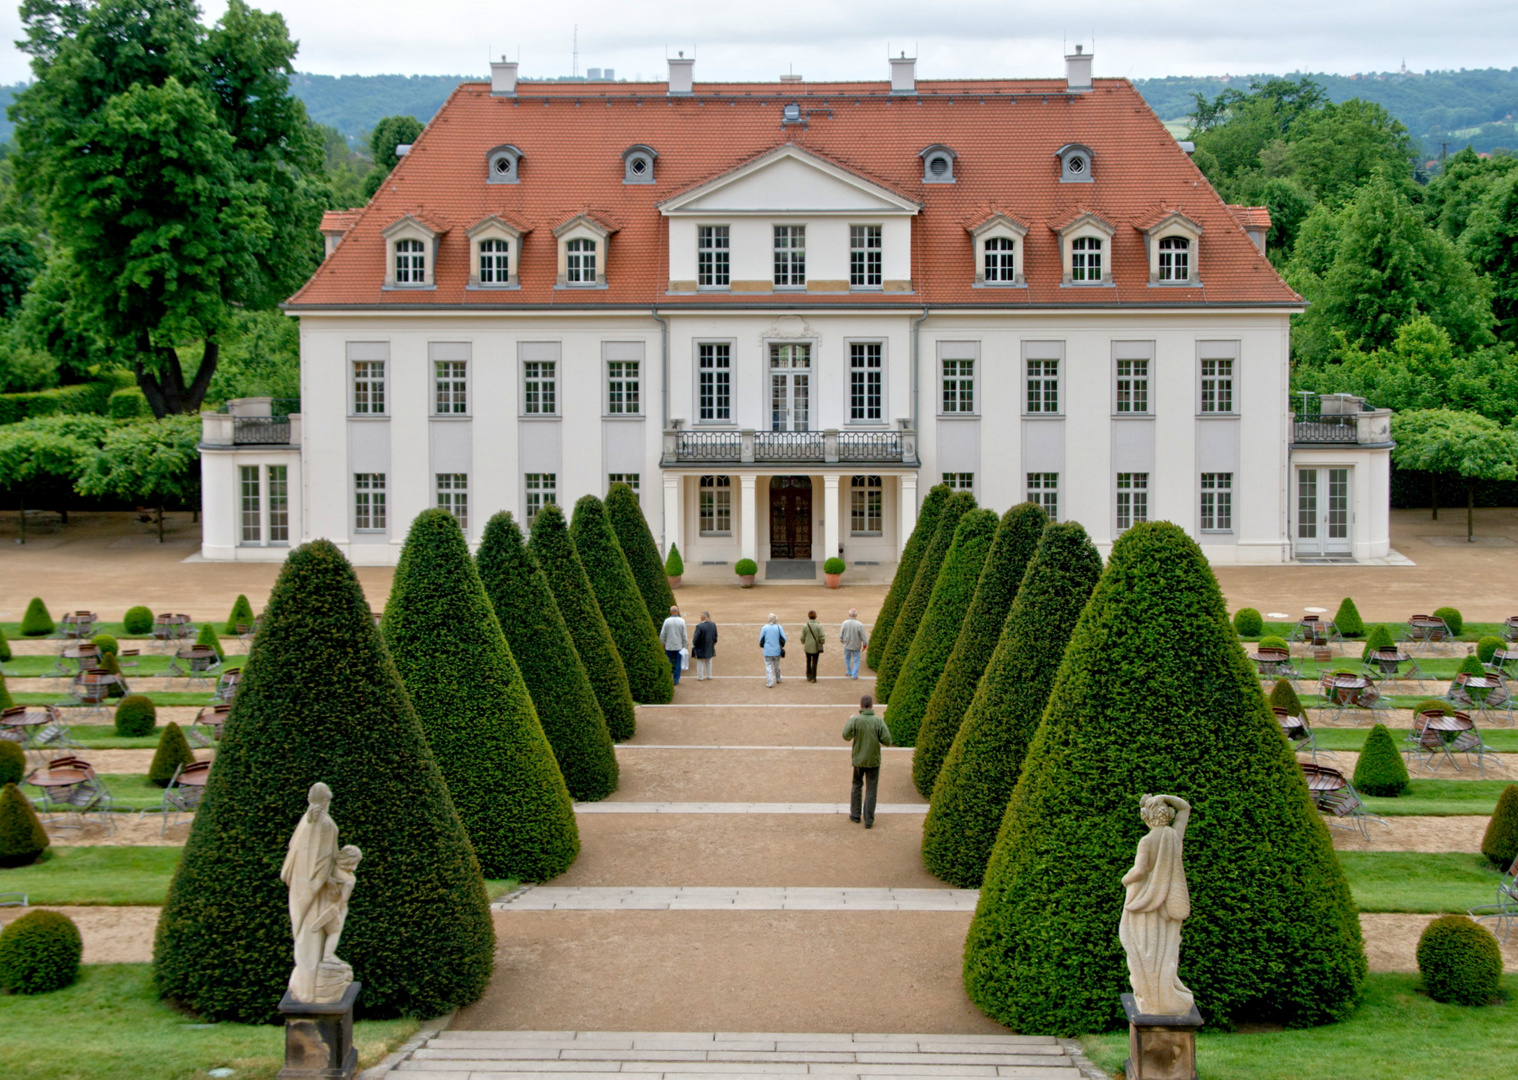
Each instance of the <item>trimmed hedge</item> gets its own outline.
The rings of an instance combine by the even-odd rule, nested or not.
[[[842,574],[846,571],[847,565],[844,559],[837,556],[833,556],[826,559],[823,568],[825,574]]]
[[[1389,730],[1380,722],[1373,726],[1360,752],[1352,780],[1355,787],[1361,793],[1375,797],[1398,797],[1406,791],[1410,781],[1406,766]]]
[[[8,709],[14,706],[14,702],[9,692],[3,672],[0,672],[0,710]]]
[[[683,560],[676,544],[671,542],[669,552],[664,564],[664,570],[666,577],[681,577],[684,571]]]
[[[684,569],[669,571],[658,553],[658,548],[642,510],[637,496],[627,484],[619,482],[611,485],[605,500],[605,512],[637,587],[655,627],[660,626],[676,602],[668,581],[668,576],[678,576]],[[679,556],[671,544],[672,557],[679,563]]]
[[[18,743],[8,740],[0,740],[0,787],[9,784],[19,784],[27,771],[25,752]]]
[[[970,998],[989,1016],[1024,1033],[1065,1036],[1119,1028],[1126,1022],[1118,998],[1129,986],[1117,930],[1124,901],[1123,878],[1145,827],[1137,812],[1140,794],[1160,791],[1184,797],[1197,809],[1185,841],[1191,905],[1178,974],[1206,1007],[1208,1023],[1225,1029],[1249,1018],[1300,1026],[1337,1021],[1353,1010],[1368,970],[1357,911],[1325,826],[1230,624],[1220,589],[1199,546],[1175,523],[1139,523],[1119,538],[1068,646],[994,848],[966,946],[963,975]]]
[[[270,596],[196,816],[159,920],[154,953],[154,976],[161,993],[213,1021],[274,1022],[290,969],[288,892],[277,876],[312,783],[325,781],[335,793],[331,813],[341,828],[341,843],[357,845],[364,853],[340,952],[364,986],[360,1006],[367,1017],[435,1016],[477,1000],[492,974],[495,937],[479,866],[411,704],[351,566],[331,542],[320,539],[291,551]]]
[[[569,530],[570,538],[590,580],[594,595],[623,663],[633,700],[640,704],[663,704],[672,701],[674,691],[671,665],[658,638],[659,628],[673,603],[672,594],[658,622],[653,621],[609,520],[604,502],[591,494],[577,500]]]
[[[1481,851],[1493,864],[1506,871],[1518,858],[1518,784],[1510,784],[1502,791],[1483,837]]]
[[[979,887],[1028,745],[1037,726],[1067,642],[1102,571],[1102,560],[1081,524],[1057,522],[1044,528],[979,686],[941,768],[923,830],[922,853],[928,871],[962,889]]]
[[[213,647],[219,659],[225,660],[225,652],[213,625],[208,622],[201,626],[195,642],[196,645]]]
[[[14,782],[8,782],[0,788],[0,868],[12,868],[32,864],[50,845],[50,840],[30,802]]]
[[[415,516],[399,559],[380,629],[486,878],[542,882],[558,875],[575,862],[580,845],[571,799],[524,682],[480,578],[457,520],[448,510],[430,508]]]
[[[1440,607],[1432,613],[1435,617],[1443,619],[1453,635],[1458,636],[1463,632],[1463,616],[1458,610],[1451,607]]]
[[[928,606],[941,569],[951,547],[961,516],[976,508],[975,498],[968,492],[953,492],[942,508],[932,540],[924,550],[911,590],[903,602],[891,632],[891,640],[881,663],[877,669],[876,702],[887,702],[909,654]]]
[[[119,651],[119,643],[115,637],[107,634],[97,634],[92,638],[92,642],[103,654],[117,655]]]
[[[29,602],[21,623],[21,634],[28,637],[43,637],[51,634],[56,630],[56,626],[46,606],[40,598],[34,598]]]
[[[77,980],[82,953],[82,939],[76,925],[66,916],[54,911],[38,910],[27,913],[0,931],[0,989],[22,994],[48,993],[70,986]]]
[[[13,656],[9,642],[4,633],[3,629],[0,629],[0,662],[12,660]]]
[[[936,532],[939,514],[952,491],[946,484],[931,487],[919,510],[915,525],[904,547],[893,581],[871,628],[865,663],[872,670],[877,670],[884,661],[892,631],[902,605],[911,591],[922,556]]]
[[[1506,644],[1502,638],[1494,636],[1486,636],[1479,639],[1476,651],[1477,658],[1484,664],[1491,663],[1496,652]]]
[[[122,737],[144,737],[151,734],[156,728],[156,708],[151,698],[141,695],[132,695],[123,698],[117,706],[114,716],[115,734]]]
[[[170,722],[164,729],[161,735],[147,774],[149,781],[159,787],[166,788],[172,780],[179,766],[192,764],[196,761],[194,753],[178,723]]]
[[[578,801],[599,801],[615,791],[618,783],[618,767],[614,746],[590,680],[543,570],[529,551],[519,528],[509,512],[498,513],[488,521],[476,559],[481,579],[510,647],[571,796]]]
[[[1485,676],[1485,667],[1476,655],[1465,655],[1457,669],[1457,674],[1461,673],[1478,676]]]
[[[554,504],[539,510],[530,533],[528,548],[545,575],[569,631],[570,638],[591,682],[611,738],[617,742],[632,738],[635,733],[634,707],[627,676],[610,631],[598,605],[588,577],[571,540],[563,511]]]
[[[1286,710],[1288,715],[1302,717],[1306,715],[1299,697],[1291,680],[1284,678],[1278,678],[1272,689],[1269,697],[1269,705],[1273,708],[1282,708]]]
[[[925,708],[913,758],[913,781],[924,798],[930,798],[940,770],[998,642],[1002,628],[1049,517],[1038,505],[1026,502],[1010,508],[1001,519],[949,658]]]
[[[1363,621],[1352,598],[1347,597],[1342,600],[1333,620],[1335,626],[1341,636],[1345,638],[1356,638],[1361,637],[1366,633]]]
[[[152,631],[154,620],[154,614],[150,608],[143,606],[134,606],[126,611],[123,617],[123,627],[128,634],[139,635],[148,634]]]
[[[140,389],[132,388],[122,388],[111,393],[107,405],[106,413],[112,420],[127,420],[150,417],[152,413],[144,395]]]
[[[1382,624],[1376,624],[1366,637],[1365,647],[1362,653],[1362,659],[1368,659],[1380,649],[1390,649],[1396,647],[1396,641],[1389,628]]]
[[[112,394],[118,389],[133,384],[131,373],[111,371],[95,381],[38,391],[0,394],[0,424],[8,424],[35,417],[75,414],[106,415]]]
[[[223,628],[223,633],[230,635],[236,635],[240,633],[239,626],[251,627],[256,619],[250,602],[244,594],[239,594],[234,602]]]
[[[1233,617],[1233,626],[1240,637],[1247,638],[1257,638],[1263,634],[1264,628],[1263,616],[1257,609],[1246,607],[1238,610]]]
[[[1417,950],[1418,967],[1428,996],[1437,1002],[1469,1006],[1484,1006],[1498,997],[1503,968],[1502,952],[1495,936],[1468,916],[1451,914],[1432,920],[1420,935]]]

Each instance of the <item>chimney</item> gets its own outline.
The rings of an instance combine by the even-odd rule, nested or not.
[[[1092,91],[1092,54],[1083,54],[1083,45],[1077,44],[1073,55],[1066,55],[1067,69],[1067,90],[1071,93],[1083,93]]]
[[[693,94],[693,72],[694,58],[685,58],[681,50],[677,58],[668,58],[669,75],[667,92],[669,96],[684,96]]]
[[[491,96],[514,96],[516,91],[518,63],[514,61],[507,61],[504,56],[500,62],[491,62]]]
[[[917,91],[915,83],[915,57],[908,59],[903,51],[898,58],[889,58],[891,74],[891,87],[890,94],[895,95],[915,95]]]

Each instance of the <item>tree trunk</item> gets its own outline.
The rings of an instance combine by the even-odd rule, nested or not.
[[[164,533],[164,509],[161,501],[157,509],[157,523],[158,539],[161,544],[165,541]]]
[[[1431,492],[1432,520],[1438,520],[1438,478],[1437,474],[1431,474]]]
[[[18,500],[20,513],[20,543],[24,545],[26,542],[26,530],[25,507],[24,496]]]
[[[1474,502],[1475,478],[1468,478],[1468,503],[1467,508],[1468,542],[1474,543]]]
[[[154,347],[145,336],[139,342],[139,356],[135,371],[137,383],[155,417],[160,419],[168,415],[197,412],[203,402],[219,360],[219,343],[212,336],[206,339],[203,358],[193,381],[187,386],[184,381],[182,365],[174,347]],[[149,371],[140,358],[145,355],[157,355],[157,371]]]

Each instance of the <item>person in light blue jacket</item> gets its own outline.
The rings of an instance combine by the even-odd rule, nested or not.
[[[785,644],[787,639],[784,631],[778,622],[776,615],[771,613],[765,626],[761,628],[760,643],[765,663],[767,687],[772,687],[782,681],[781,672],[781,661]]]

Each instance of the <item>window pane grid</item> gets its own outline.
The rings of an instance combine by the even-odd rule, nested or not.
[[[855,421],[880,421],[882,416],[882,345],[878,343],[850,343],[850,420]]]
[[[1178,237],[1168,237],[1159,242],[1159,279],[1163,281],[1184,281],[1189,279],[1189,264],[1190,240]]]
[[[584,239],[574,239],[566,243],[566,281],[571,284],[594,284],[596,280],[596,241]]]
[[[698,226],[698,287],[724,287],[730,285],[730,243],[728,226]]]
[[[1027,412],[1032,413],[1055,413],[1059,412],[1058,393],[1058,360],[1029,360],[1027,382]]]
[[[287,466],[271,466],[267,467],[269,534],[269,542],[274,543],[289,543],[288,486]]]
[[[530,361],[524,363],[524,413],[531,415],[554,415],[556,411],[555,378],[556,361]]]
[[[1080,237],[1071,242],[1071,280],[1078,282],[1099,282],[1102,278],[1102,240],[1091,237]]]
[[[241,541],[246,544],[259,544],[262,538],[260,484],[259,468],[255,466],[240,466],[241,513]]]
[[[1058,473],[1030,472],[1027,476],[1027,500],[1042,507],[1048,515],[1051,522],[1058,521]]]
[[[1206,413],[1233,413],[1232,392],[1232,370],[1233,361],[1228,359],[1202,361],[1201,398],[1201,412]]]
[[[542,473],[527,473],[524,482],[526,520],[530,529],[538,513],[544,506],[556,503],[556,474]]]
[[[952,490],[967,491],[973,491],[974,483],[974,472],[946,472],[941,474],[943,483]]]
[[[509,280],[509,244],[503,240],[493,239],[480,242],[479,281],[483,284],[507,284]]]
[[[466,384],[466,361],[435,361],[435,414],[463,414],[467,412]]]
[[[438,508],[448,511],[456,518],[461,528],[468,531],[468,509],[467,474],[457,473],[436,474],[436,496]]]
[[[731,419],[731,394],[730,345],[723,343],[698,345],[698,397],[699,419],[703,421],[724,421]]]
[[[851,286],[860,287],[880,286],[882,282],[882,228],[878,226],[851,226],[850,277]]]
[[[731,485],[729,476],[704,475],[699,482],[698,506],[699,530],[702,535],[727,535],[731,533]]]
[[[1202,531],[1231,531],[1231,495],[1232,473],[1202,473],[1201,481],[1200,527]]]
[[[386,526],[386,474],[360,473],[355,475],[355,529],[361,531],[383,531]]]
[[[1118,360],[1117,368],[1116,412],[1148,414],[1148,360]]]
[[[974,360],[943,360],[942,411],[946,413],[968,413],[974,411]]]
[[[1015,282],[1015,241],[1005,237],[993,237],[986,240],[984,246],[984,280],[988,282]]]
[[[1117,491],[1117,530],[1121,532],[1133,526],[1147,521],[1147,473],[1118,473],[1116,485]]]
[[[857,536],[876,536],[882,534],[882,521],[883,483],[881,477],[856,475],[851,478],[851,534]]]
[[[423,284],[425,280],[425,256],[423,243],[418,240],[399,240],[395,247],[395,279],[398,284]]]
[[[774,226],[774,286],[800,286],[806,284],[805,247],[805,226]]]
[[[383,414],[385,410],[384,381],[384,361],[354,361],[353,365],[354,377],[354,406],[353,410],[355,414]]]
[[[608,361],[608,413],[613,414],[638,414],[640,410],[639,389],[639,361]]]

